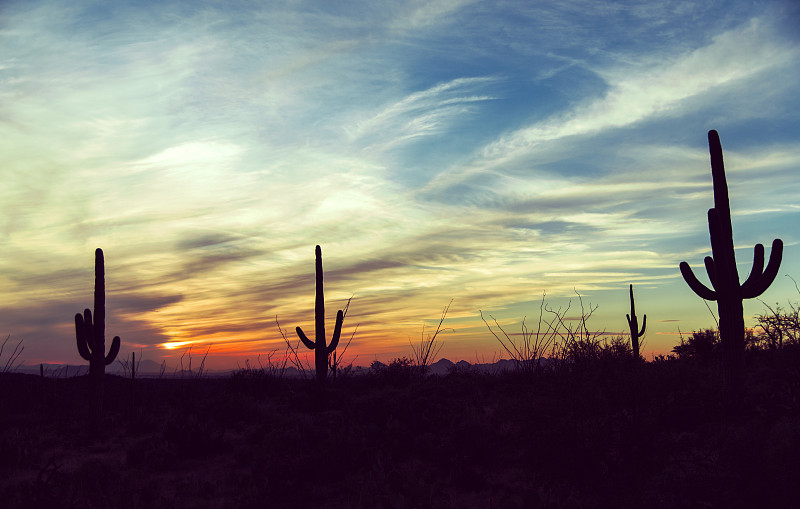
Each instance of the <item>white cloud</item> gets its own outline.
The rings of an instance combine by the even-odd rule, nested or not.
[[[511,164],[516,160],[529,157],[547,148],[548,144],[573,136],[596,135],[604,131],[627,127],[637,123],[664,116],[677,116],[685,112],[683,108],[686,102],[711,90],[728,86],[775,69],[791,65],[800,58],[800,48],[775,38],[767,21],[760,19],[754,19],[738,28],[719,34],[708,45],[682,55],[650,57],[643,61],[614,68],[594,70],[607,84],[608,90],[604,97],[579,105],[568,111],[506,134],[481,149],[471,164],[442,174],[432,181],[427,191],[445,188],[481,172],[490,171]]]
[[[447,21],[452,22],[454,14],[465,7],[480,1],[481,0],[413,0],[408,2],[409,6],[405,8],[406,12],[400,15],[389,23],[390,29],[400,31],[419,30]]]
[[[394,100],[388,105],[360,114],[360,118],[351,121],[345,130],[351,143],[366,144],[371,150],[380,152],[414,138],[443,133],[461,117],[470,112],[474,104],[496,99],[492,95],[481,93],[481,89],[498,81],[496,77],[465,77],[438,84],[424,90],[412,93],[398,100]]]

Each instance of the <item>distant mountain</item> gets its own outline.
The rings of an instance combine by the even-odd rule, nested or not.
[[[448,374],[455,364],[451,361],[447,359],[443,358],[430,365],[429,370],[429,374],[443,376]]]
[[[89,367],[88,364],[83,365],[55,364],[46,363],[42,365],[46,377],[59,378],[63,378],[88,374]],[[30,366],[24,365],[19,367],[16,372],[22,373],[40,375],[40,364]]]
[[[501,359],[493,363],[484,363],[472,364],[465,360],[461,360],[455,363],[443,357],[429,366],[428,376],[446,376],[454,370],[465,372],[475,372],[489,374],[494,374],[516,370],[516,362],[509,359]],[[162,374],[162,364],[145,358],[138,365],[137,375],[146,378],[160,377],[171,378],[184,378],[198,375],[196,371],[178,370],[173,366],[167,366]],[[65,364],[43,364],[45,376],[52,378],[64,378],[88,374],[88,363],[79,365]],[[106,373],[119,376],[130,376],[123,368],[121,362],[115,362],[106,367]],[[229,377],[235,370],[227,369],[225,370],[204,370],[202,377],[216,378],[221,377]],[[304,375],[296,368],[288,365],[283,372],[283,378],[300,378]],[[38,375],[40,371],[39,365],[18,367],[17,372]],[[354,367],[352,374],[356,376],[370,372],[369,367]],[[551,360],[542,358],[541,366],[547,365]],[[386,367],[385,363],[374,361],[378,367]],[[313,371],[306,373],[306,377],[314,377]]]
[[[145,359],[140,362],[137,362],[137,373],[148,374],[160,374],[161,370],[161,364],[149,359]],[[116,366],[119,370],[119,371],[123,371],[121,366],[118,363]],[[165,372],[166,375],[166,369]]]
[[[472,364],[465,360],[461,360],[455,363],[445,358],[443,358],[430,365],[428,374],[431,375],[445,376],[454,371],[467,372],[475,372],[487,374],[495,374],[503,372],[512,371],[516,369],[516,362],[509,359],[501,359],[493,363],[484,363]],[[547,359],[542,359],[542,365],[546,364]]]
[[[44,369],[44,375],[49,378],[64,378],[87,375],[89,371],[88,363],[79,365],[65,364],[54,364],[46,363],[41,365]],[[145,359],[137,363],[137,377],[150,378],[162,376],[162,365],[154,361]],[[173,366],[167,366],[163,373],[164,378],[177,378],[190,376],[197,374],[197,370],[178,370]],[[127,377],[131,374],[125,370],[120,362],[116,361],[110,365],[106,366],[105,373],[111,375],[123,376]],[[21,366],[15,371],[20,373],[40,375],[40,365]],[[204,370],[203,376],[214,377],[228,377],[232,370]]]

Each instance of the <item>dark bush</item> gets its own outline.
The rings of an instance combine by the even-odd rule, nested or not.
[[[719,335],[717,330],[710,329],[706,329],[701,331],[696,331],[686,340],[681,336],[680,343],[671,350],[681,359],[692,359],[700,361],[702,363],[706,363],[718,355],[720,347]]]

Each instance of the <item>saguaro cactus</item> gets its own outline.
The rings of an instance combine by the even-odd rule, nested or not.
[[[708,135],[714,195],[714,207],[708,211],[708,218],[712,255],[705,258],[706,270],[713,289],[709,289],[696,278],[688,263],[684,261],[680,265],[681,272],[686,282],[697,295],[706,300],[717,301],[718,309],[721,346],[723,354],[723,382],[726,404],[734,409],[740,405],[744,389],[744,338],[743,299],[755,298],[762,294],[775,279],[781,262],[783,245],[780,239],[773,240],[769,261],[764,271],[764,246],[758,243],[754,248],[754,258],[749,276],[744,283],[740,284],[735,258],[728,193],[721,145],[717,131],[711,130]]]
[[[89,361],[89,378],[93,394],[93,403],[94,409],[91,424],[94,429],[98,428],[100,423],[102,395],[102,384],[106,365],[110,364],[115,360],[120,348],[120,337],[114,336],[108,354],[105,353],[105,293],[104,260],[102,249],[97,248],[95,254],[94,318],[90,309],[85,309],[83,316],[79,313],[75,315],[75,321],[77,344],[78,351],[82,358]]]
[[[334,332],[329,345],[326,345],[324,300],[323,275],[321,247],[317,245],[315,251],[316,288],[315,293],[315,341],[309,340],[300,327],[296,327],[296,332],[305,346],[315,352],[315,364],[317,381],[323,383],[327,377],[328,361],[328,355],[336,350],[339,340],[344,316],[341,309],[337,313]]]
[[[631,283],[629,288],[630,298],[630,302],[631,310],[629,316],[627,313],[626,315],[630,330],[631,342],[634,358],[639,360],[640,354],[639,348],[640,346],[639,339],[643,336],[646,328],[646,314],[644,315],[641,330],[638,329],[638,319],[635,313],[635,305],[632,285]]]

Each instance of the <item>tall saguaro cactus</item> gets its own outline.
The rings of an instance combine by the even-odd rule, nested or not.
[[[83,316],[79,313],[75,315],[75,321],[77,344],[78,351],[82,358],[89,361],[89,378],[92,389],[93,407],[91,425],[94,431],[99,431],[100,419],[102,413],[101,408],[103,393],[102,385],[106,366],[114,361],[120,349],[120,337],[114,336],[108,354],[105,353],[105,285],[104,258],[102,250],[98,248],[95,252],[94,317],[89,309],[85,309]]]
[[[631,342],[634,358],[639,360],[640,354],[640,345],[639,340],[644,334],[646,327],[646,314],[644,315],[641,330],[638,329],[638,319],[635,313],[635,305],[632,285],[631,283],[629,288],[630,298],[630,302],[631,310],[629,316],[627,313],[626,316],[630,330]]]
[[[712,129],[708,134],[714,194],[714,207],[708,211],[708,218],[712,255],[705,258],[706,270],[713,289],[707,287],[698,280],[687,262],[681,262],[680,269],[683,277],[692,290],[703,299],[717,302],[721,343],[723,355],[723,382],[726,404],[733,410],[740,405],[744,390],[744,337],[743,300],[758,297],[769,287],[776,277],[782,258],[783,242],[779,239],[773,240],[769,261],[764,270],[764,246],[758,243],[754,248],[754,258],[749,276],[744,283],[740,284],[735,258],[728,193],[721,145],[718,133]]]
[[[334,352],[339,342],[344,315],[341,309],[337,313],[334,332],[329,345],[326,345],[324,300],[323,275],[321,247],[317,245],[315,251],[315,268],[316,278],[315,301],[315,341],[310,341],[300,327],[296,327],[296,332],[305,346],[315,352],[315,364],[317,381],[323,383],[327,377],[328,361],[328,354]]]

